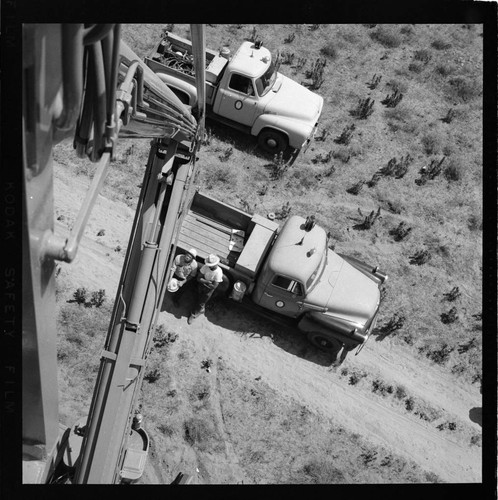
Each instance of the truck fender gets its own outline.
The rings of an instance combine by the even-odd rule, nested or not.
[[[256,120],[251,130],[251,134],[257,137],[263,129],[268,128],[281,132],[288,138],[289,146],[296,149],[301,149],[304,143],[313,132],[313,128],[300,122],[302,121],[271,114],[261,114]]]
[[[333,329],[317,322],[307,315],[304,315],[298,324],[298,328],[309,336],[313,332],[320,332],[324,337],[335,340],[337,342],[341,345],[352,347],[356,346],[364,342],[367,337],[358,332],[353,333],[351,332],[346,333],[337,329]]]
[[[195,86],[191,84],[173,76],[169,75],[165,73],[158,72],[157,75],[184,103],[190,106],[194,107],[197,102],[197,91]],[[184,102],[184,101],[188,99],[188,102]]]

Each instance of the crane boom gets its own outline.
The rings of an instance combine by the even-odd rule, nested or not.
[[[24,25],[23,30],[23,201],[23,258],[27,271],[23,278],[23,482],[50,482],[62,461],[63,447],[76,433],[81,441],[81,451],[70,468],[73,483],[117,483],[121,481],[132,424],[134,405],[139,392],[158,310],[162,302],[176,231],[195,170],[195,153],[198,149],[204,125],[205,104],[201,107],[196,121],[190,110],[135,54],[120,38],[120,25]],[[118,143],[118,137],[152,138],[151,148],[106,340],[88,417],[72,430],[59,428],[58,415],[55,310],[55,260],[71,262],[75,257],[84,228],[106,175],[108,164]],[[76,154],[100,165],[69,238],[62,240],[54,232],[52,147],[73,132]],[[203,26],[192,25],[197,64],[203,67],[202,58],[205,52]],[[198,86],[204,90],[203,73],[199,71]]]

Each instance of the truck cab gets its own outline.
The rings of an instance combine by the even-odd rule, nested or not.
[[[323,106],[323,98],[278,72],[278,68],[269,50],[257,42],[244,41],[233,56],[225,55],[228,59],[213,105],[213,112],[219,116],[251,128],[251,134],[257,136],[260,147],[267,152],[274,153],[284,149],[288,146],[300,150],[306,146],[314,135]]]
[[[348,343],[353,346],[362,343],[373,329],[380,304],[380,286],[387,278],[375,269],[360,262],[348,261],[328,247],[328,236],[322,227],[315,225],[312,218],[305,219],[299,216],[293,216],[286,223],[278,235],[262,269],[251,297],[256,304],[280,314],[297,319],[299,328],[312,336],[320,334],[331,343],[334,338],[340,343]]]

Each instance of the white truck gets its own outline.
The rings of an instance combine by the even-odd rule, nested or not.
[[[270,51],[259,42],[244,41],[232,56],[228,48],[224,48],[218,52],[206,49],[206,114],[210,117],[257,137],[259,147],[268,153],[274,154],[293,148],[295,156],[309,145],[316,131],[323,106],[323,98],[305,87],[278,72],[278,66],[272,58]],[[183,102],[195,109],[197,102],[197,94],[193,62],[191,41],[167,32],[150,55],[144,61],[170,88]]]

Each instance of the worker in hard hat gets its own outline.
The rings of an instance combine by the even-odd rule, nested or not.
[[[172,268],[173,276],[168,286],[168,290],[174,293],[173,298],[173,302],[177,307],[184,291],[183,287],[186,283],[197,275],[198,265],[196,260],[197,252],[193,247],[184,254],[180,254],[175,257]]]
[[[207,257],[197,276],[197,301],[188,319],[188,324],[190,324],[200,315],[204,313],[206,304],[219,284],[223,281],[223,272],[220,266],[219,268],[220,258],[214,254],[210,254]]]

